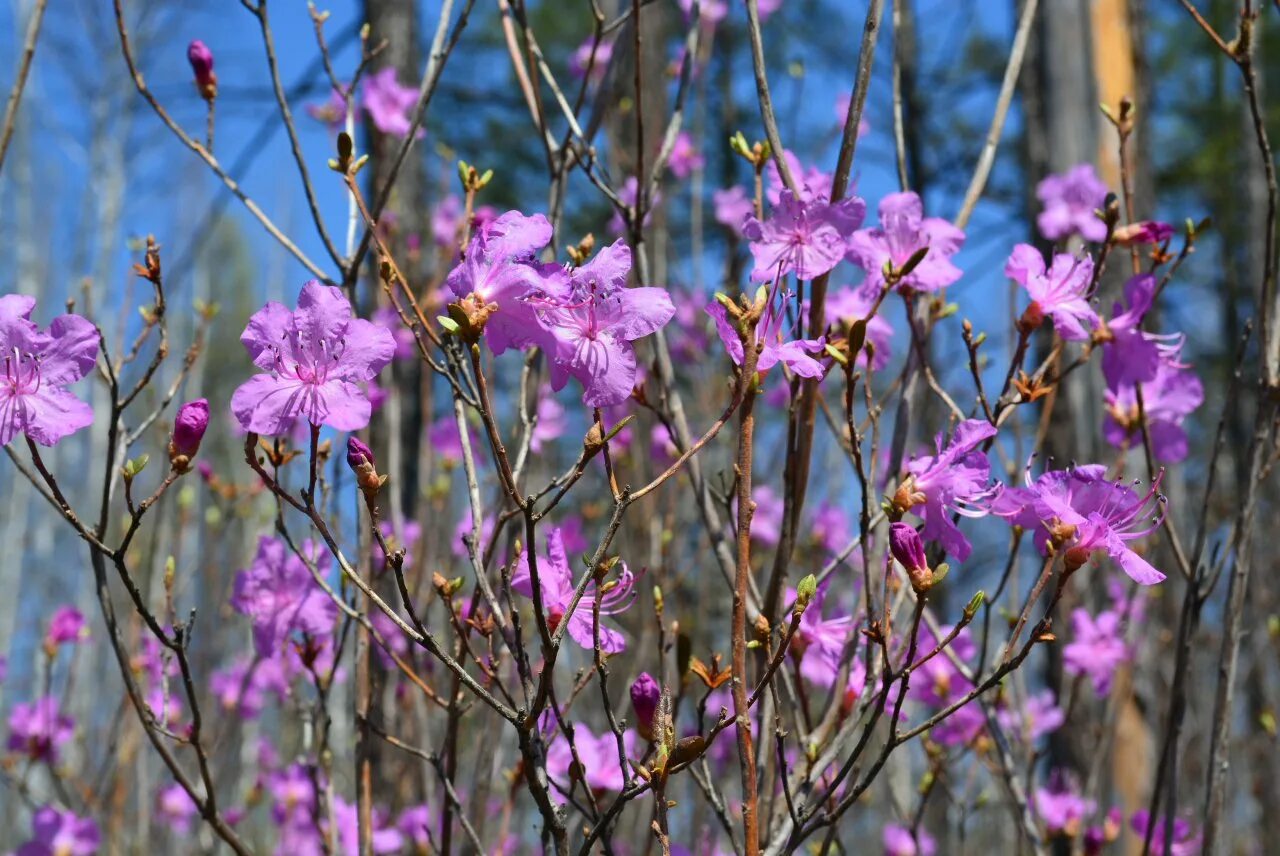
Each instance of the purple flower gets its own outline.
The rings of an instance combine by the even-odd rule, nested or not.
[[[885,825],[882,836],[885,856],[932,856],[936,851],[936,841],[926,832],[922,829],[911,830],[905,827],[893,824]]]
[[[400,814],[396,824],[397,829],[412,846],[412,852],[425,854],[433,851],[429,830],[438,823],[436,814],[426,803],[405,808]]]
[[[279,657],[257,658],[243,657],[228,667],[212,671],[210,678],[210,691],[224,710],[230,712],[237,711],[246,719],[256,718],[266,706],[268,695],[274,695],[282,703],[290,694],[290,674],[291,660]]]
[[[371,450],[366,444],[353,434],[348,436],[346,456],[346,462],[351,469],[358,473],[361,468],[367,465],[374,466],[376,461]]]
[[[90,818],[81,818],[69,811],[63,811],[51,806],[43,806],[35,811],[32,818],[32,839],[15,850],[14,856],[95,856],[100,845],[100,834],[96,823]]]
[[[743,227],[746,221],[754,212],[754,202],[746,189],[739,185],[735,185],[726,189],[713,191],[712,196],[715,220],[739,237],[743,236]]]
[[[64,388],[87,375],[95,366],[99,345],[99,333],[94,325],[78,315],[68,314],[57,317],[43,333],[29,318],[36,302],[29,296],[11,294],[0,296],[0,360],[3,364],[3,374],[0,378],[0,445],[7,445],[21,432],[39,444],[49,447],[93,422],[93,409]]]
[[[551,363],[551,385],[558,392],[572,375],[584,386],[583,403],[589,407],[603,407],[618,404],[630,397],[637,378],[637,364],[633,342],[662,328],[676,313],[668,292],[658,287],[626,287],[631,265],[631,249],[620,240],[600,251],[589,263],[569,271],[569,295],[562,300],[550,299],[539,301],[538,318],[552,338],[548,352]]]
[[[339,797],[335,797],[332,805],[341,853],[355,854],[360,852],[359,824],[359,815],[357,806]],[[403,836],[397,828],[390,826],[384,812],[375,806],[373,813],[371,834],[372,840],[372,853],[377,854],[399,853],[403,845]]]
[[[833,182],[832,175],[812,166],[806,169],[790,150],[784,150],[783,157],[793,178],[797,183],[797,198],[803,203],[818,202],[826,202],[830,199]],[[764,173],[766,188],[766,199],[773,208],[777,208],[781,203],[782,193],[787,189],[775,160],[770,159],[766,165]],[[862,211],[865,215],[865,204]]]
[[[1087,241],[1098,242],[1105,240],[1107,232],[1106,225],[1094,212],[1103,207],[1108,190],[1105,184],[1100,180],[1091,164],[1083,163],[1071,168],[1063,173],[1046,176],[1037,186],[1036,193],[1044,208],[1037,218],[1038,229],[1047,240],[1054,241],[1078,234]]]
[[[916,667],[922,678],[911,683],[909,697],[935,710],[945,709],[968,696],[975,687],[945,653],[924,660],[948,635],[951,628],[943,625],[937,637],[926,627],[921,628],[917,649],[919,660]],[[975,700],[961,707],[939,723],[930,732],[930,737],[942,745],[949,746],[968,744],[978,737],[986,728],[986,718]],[[950,644],[951,650],[962,663],[976,656],[976,648],[967,630],[962,630]]]
[[[568,291],[568,280],[559,266],[537,264],[536,255],[551,239],[553,229],[543,215],[526,216],[517,211],[509,211],[479,229],[467,248],[463,260],[448,274],[445,284],[457,301],[473,294],[483,303],[496,303],[499,309],[489,318],[485,327],[485,339],[495,356],[510,348],[521,348],[533,344],[546,344],[546,334],[536,320],[533,306],[525,299],[535,293],[549,299],[566,298]]]
[[[698,9],[699,19],[703,26],[712,29],[728,16],[728,4],[722,0],[700,0]],[[682,11],[685,24],[691,22],[693,11],[693,0],[677,0]]]
[[[179,456],[189,459],[196,455],[209,423],[209,408],[207,399],[200,398],[183,404],[176,413],[170,445],[170,459],[174,460]]]
[[[202,40],[194,40],[188,45],[187,55],[194,77],[197,89],[203,99],[211,101],[217,96],[217,79],[214,69],[214,58],[212,52]]]
[[[890,358],[890,345],[894,331],[891,323],[879,314],[868,316],[876,305],[879,295],[879,289],[863,285],[856,287],[843,286],[828,295],[825,306],[825,315],[830,321],[839,323],[839,331],[843,334],[854,321],[867,319],[865,341],[871,345],[875,355],[870,367],[877,371],[888,365]],[[865,348],[857,354],[857,364],[863,366],[867,364],[867,353]]]
[[[784,501],[772,488],[765,484],[757,484],[752,491],[752,501],[755,507],[752,518],[751,534],[759,543],[769,546],[776,546],[780,541],[783,518],[785,508]],[[736,521],[736,500],[734,506],[734,518]]]
[[[10,735],[6,747],[11,751],[22,753],[34,761],[57,762],[60,748],[72,738],[75,726],[72,718],[60,713],[58,699],[53,696],[46,696],[33,702],[15,704],[9,716]]]
[[[1144,415],[1151,442],[1153,458],[1163,462],[1174,463],[1184,460],[1188,453],[1188,437],[1181,425],[1186,417],[1204,402],[1204,392],[1201,382],[1188,365],[1178,361],[1178,347],[1162,348],[1155,376],[1141,385],[1142,409],[1140,413],[1138,399],[1138,386],[1127,384],[1105,391],[1106,415],[1103,428],[1104,437],[1112,445],[1122,449],[1142,445],[1142,424]]]
[[[1125,308],[1119,302],[1114,305],[1112,318],[1101,325],[1097,338],[1103,345],[1102,363],[1103,373],[1109,387],[1116,388],[1127,384],[1142,383],[1153,379],[1158,369],[1163,347],[1171,340],[1176,343],[1181,337],[1157,336],[1143,332],[1140,325],[1153,303],[1156,285],[1154,275],[1141,274],[1128,279],[1124,288]]]
[[[341,431],[358,431],[368,424],[372,410],[368,396],[358,384],[370,382],[392,360],[396,343],[390,331],[363,319],[353,318],[350,304],[338,287],[324,286],[313,280],[303,286],[295,312],[278,303],[270,302],[251,317],[240,339],[257,367],[266,373],[254,376],[235,390],[230,404],[244,430],[272,436],[289,431],[300,416],[313,425],[326,425]]]
[[[7,679],[8,667],[8,661],[7,656],[0,655],[0,683],[3,683]]]
[[[811,527],[811,536],[827,552],[834,555],[843,550],[853,538],[847,511],[836,503],[825,500],[816,508]]]
[[[782,341],[782,333],[784,322],[782,310],[772,302],[758,323],[755,332],[755,341],[763,344],[758,357],[756,369],[761,376],[781,361],[796,374],[808,378],[821,377],[824,372],[823,365],[812,355],[822,353],[825,347],[825,339]],[[742,365],[744,353],[742,340],[730,319],[726,308],[717,300],[707,305],[705,312],[714,319],[718,334],[730,357],[736,365]]]
[[[1020,709],[1008,704],[997,711],[997,719],[1003,728],[1016,733],[1028,742],[1034,742],[1041,736],[1054,732],[1065,723],[1065,714],[1057,705],[1053,692],[1047,689],[1029,697]]]
[[[926,590],[933,585],[933,573],[926,558],[923,542],[914,526],[900,522],[893,522],[890,528],[889,545],[892,556],[906,571],[913,587],[917,592]]]
[[[613,41],[605,40],[596,45],[593,38],[588,38],[578,46],[571,56],[569,65],[572,74],[580,79],[589,75],[592,83],[599,83],[607,71],[613,52]]]
[[[801,676],[818,686],[829,688],[834,685],[839,673],[841,661],[847,644],[854,630],[854,619],[849,615],[836,615],[829,618],[823,617],[825,599],[828,587],[824,585],[816,592],[802,616],[792,643],[791,654],[799,662]],[[789,589],[786,599],[792,609],[796,596],[795,589]]]
[[[456,557],[465,559],[470,556],[464,538],[471,536],[473,519],[469,508],[455,527],[452,545],[452,552]],[[492,517],[486,517],[481,521],[480,536],[480,543],[475,545],[476,550],[482,552],[485,546],[492,538],[495,524]]]
[[[857,197],[842,200],[834,205],[816,199],[806,202],[799,199],[790,190],[784,190],[769,219],[762,222],[752,215],[743,223],[743,235],[749,240],[754,263],[751,279],[756,282],[776,281],[793,272],[799,280],[811,280],[832,270],[846,253],[850,238],[862,223],[865,215],[865,203]]]
[[[259,657],[272,657],[278,654],[285,639],[295,631],[313,637],[327,638],[331,633],[338,614],[338,608],[316,582],[301,558],[290,551],[282,540],[265,536],[260,538],[256,556],[249,569],[240,571],[236,576],[231,604],[236,611],[248,616],[253,621],[255,649]],[[313,559],[321,576],[328,572],[329,558],[328,553],[321,553]],[[304,542],[302,549],[308,556],[316,553],[310,542]]]
[[[618,200],[627,206],[634,209],[638,201],[638,192],[639,186],[636,177],[628,177],[617,191]],[[622,212],[615,208],[607,227],[610,234],[614,236],[624,236],[627,231],[626,221]],[[648,205],[641,225],[646,228],[651,220],[653,211],[662,201],[662,194],[656,191],[647,200]]]
[[[412,124],[410,113],[417,104],[418,94],[414,88],[403,86],[398,82],[395,68],[387,67],[370,75],[365,79],[362,92],[364,109],[379,132],[401,138],[408,135]],[[422,138],[426,133],[420,127],[415,137]]]
[[[941,432],[936,438],[937,455],[914,458],[908,465],[909,487],[904,483],[904,487],[911,495],[911,503],[924,505],[917,513],[925,524],[920,534],[925,541],[938,541],[946,552],[962,563],[971,553],[971,545],[950,517],[954,513],[969,517],[981,517],[988,513],[985,502],[993,496],[996,489],[990,485],[990,465],[986,454],[977,447],[996,434],[996,428],[984,419],[963,421],[956,429],[949,444],[943,449]]]
[[[460,238],[460,230],[463,225],[464,208],[461,199],[455,194],[446,194],[433,210],[431,220],[432,237],[438,247],[456,249],[456,245]],[[497,210],[487,204],[473,208],[471,219],[471,228],[477,232],[499,217]]]
[[[649,740],[653,740],[653,722],[661,696],[661,688],[656,680],[648,673],[642,672],[633,683],[630,688],[630,696],[637,719],[637,724],[640,734]]]
[[[1060,770],[1050,774],[1048,786],[1035,789],[1034,797],[1035,810],[1051,836],[1063,836],[1074,838],[1080,834],[1086,820],[1096,808],[1096,802],[1083,797],[1069,779]]]
[[[333,131],[337,131],[345,125],[347,114],[347,106],[343,91],[336,87],[332,87],[327,100],[321,104],[307,104],[304,109],[312,118],[325,123]],[[357,106],[354,102],[352,106]]]
[[[685,179],[696,170],[701,169],[705,163],[704,157],[696,147],[690,134],[686,132],[680,132],[676,137],[669,161],[669,166],[673,174],[680,179]]]
[[[841,129],[846,121],[852,98],[850,92],[845,92],[838,95],[835,104],[835,115],[838,125]],[[864,116],[860,118],[857,130],[857,139],[860,140],[869,134],[871,129],[869,123],[865,117],[865,104],[864,107]]]
[[[882,199],[879,206],[880,227],[859,229],[848,242],[848,259],[866,272],[865,287],[881,290],[884,286],[884,267],[887,262],[899,269],[920,250],[927,247],[927,253],[912,272],[898,282],[898,289],[929,292],[945,288],[958,280],[963,275],[951,260],[966,240],[963,232],[945,219],[923,216],[923,205],[919,196],[910,192],[890,194]]]
[[[1202,836],[1194,831],[1189,821],[1184,818],[1176,818],[1173,823],[1173,840],[1167,844],[1168,849],[1166,852],[1165,825],[1165,818],[1161,816],[1156,818],[1151,844],[1151,853],[1169,853],[1173,856],[1196,856],[1201,853]],[[1149,812],[1144,809],[1135,812],[1131,818],[1131,827],[1138,837],[1144,839],[1151,824]]]
[[[1099,325],[1099,318],[1088,302],[1087,293],[1092,280],[1094,266],[1092,258],[1087,255],[1077,258],[1068,254],[1055,254],[1050,268],[1046,271],[1043,257],[1038,250],[1027,244],[1018,244],[1013,250],[1005,266],[1005,274],[1020,284],[1027,292],[1032,302],[1023,317],[1030,320],[1029,327],[1034,329],[1046,315],[1053,319],[1055,331],[1066,341],[1083,341],[1089,339],[1091,331]]]
[[[52,617],[46,632],[44,644],[47,650],[52,650],[63,643],[74,643],[88,638],[89,634],[84,615],[77,608],[70,606],[63,606],[58,609]]]
[[[186,836],[191,832],[192,822],[197,812],[197,807],[189,794],[181,785],[175,783],[162,788],[158,793],[156,799],[156,814],[159,821],[169,828],[175,836]]]
[[[1130,246],[1140,244],[1162,244],[1172,238],[1174,231],[1172,224],[1159,221],[1139,221],[1124,226],[1120,226],[1114,229],[1112,237],[1115,242],[1121,245]]]
[[[1130,648],[1124,637],[1123,618],[1121,613],[1111,609],[1102,611],[1095,618],[1084,608],[1076,608],[1071,613],[1072,640],[1063,647],[1064,670],[1069,674],[1077,676],[1087,676],[1091,681],[1097,695],[1101,697],[1108,694],[1115,673],[1119,667],[1131,659]]]
[[[1143,538],[1159,527],[1165,512],[1165,498],[1158,494],[1160,477],[1155,480],[1144,496],[1120,483],[1106,481],[1106,468],[1100,464],[1046,472],[1032,484],[1028,471],[1026,487],[1007,489],[993,504],[993,512],[1033,532],[1037,547],[1046,556],[1051,539],[1066,547],[1065,561],[1080,567],[1094,551],[1104,550],[1116,561],[1130,578],[1142,585],[1154,585],[1166,577],[1128,546],[1128,542]]]
[[[621,791],[626,778],[619,762],[616,736],[607,730],[597,737],[584,725],[577,723],[574,727],[574,744],[581,767],[579,772],[586,785],[594,791]],[[556,781],[566,793],[570,790],[573,761],[573,753],[565,737],[557,737],[548,747],[546,757],[547,775]],[[624,733],[624,745],[629,757],[634,755],[633,748],[636,733],[628,731]]]
[[[539,454],[552,442],[562,436],[567,429],[566,411],[563,405],[551,395],[549,390],[545,390],[538,398],[536,410],[536,421],[530,440],[530,449]]]
[[[574,593],[575,585],[560,529],[551,527],[546,537],[547,553],[536,558],[543,605],[548,624],[554,629],[563,621],[568,620],[568,635],[584,648],[594,649],[594,604],[599,600],[601,620],[599,630],[601,651],[613,655],[626,649],[626,641],[622,633],[604,624],[604,617],[624,612],[635,599],[634,578],[624,562],[619,563],[620,572],[616,581],[600,595],[596,581],[590,582],[572,614],[567,615]],[[533,584],[527,552],[521,552],[510,584],[515,591],[533,599]],[[532,545],[526,545],[526,551],[532,549]]]

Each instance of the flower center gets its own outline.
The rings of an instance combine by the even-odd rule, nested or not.
[[[4,357],[3,384],[12,396],[33,394],[39,391],[41,383],[41,368],[39,358],[33,354],[20,352],[16,347]]]

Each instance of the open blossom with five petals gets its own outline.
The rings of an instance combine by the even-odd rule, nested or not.
[[[1045,316],[1052,318],[1055,330],[1065,341],[1086,341],[1100,321],[1089,303],[1087,293],[1092,281],[1094,266],[1092,258],[1088,255],[1078,258],[1068,254],[1055,254],[1051,266],[1046,270],[1044,259],[1039,250],[1027,244],[1018,244],[1013,250],[1005,266],[1005,275],[1019,283],[1026,290],[1032,301],[1023,318],[1033,320],[1028,329],[1034,329]]]
[[[101,838],[97,824],[90,818],[82,818],[69,811],[63,811],[51,805],[37,808],[32,817],[32,839],[23,844],[14,852],[14,856],[94,856],[99,850]]]
[[[339,609],[317,583],[300,557],[292,553],[281,539],[263,536],[259,540],[257,553],[251,567],[237,573],[231,603],[235,610],[250,617],[254,625],[255,650],[260,657],[271,657],[277,655],[286,638],[295,631],[314,637],[326,637],[332,632]],[[314,561],[320,574],[326,574],[329,558],[328,553],[320,553]],[[301,549],[309,555],[315,552],[307,541]]]
[[[1107,696],[1116,670],[1132,658],[1132,651],[1124,636],[1124,614],[1120,609],[1108,608],[1093,616],[1085,608],[1076,608],[1071,615],[1071,640],[1063,648],[1064,671],[1069,675],[1088,676],[1098,696]]]
[[[408,135],[412,124],[411,112],[417,104],[418,92],[414,88],[405,86],[398,82],[395,69],[389,66],[369,75],[364,81],[362,95],[364,109],[376,128],[383,133],[402,138]],[[419,127],[416,138],[425,137],[425,131]]]
[[[1183,420],[1204,402],[1204,392],[1202,384],[1189,365],[1179,361],[1179,347],[1162,347],[1155,376],[1141,385],[1142,408],[1138,400],[1139,384],[1125,384],[1105,390],[1106,417],[1103,428],[1104,437],[1112,445],[1120,448],[1141,446],[1144,414],[1153,457],[1158,461],[1174,463],[1184,460],[1189,450],[1187,435],[1182,426]]]
[[[1056,770],[1050,775],[1047,787],[1038,787],[1034,794],[1035,812],[1044,823],[1051,836],[1077,837],[1082,831],[1086,821],[1096,808],[1095,802],[1081,795],[1077,785],[1063,772]]]
[[[75,726],[73,718],[61,713],[57,697],[50,695],[31,702],[15,704],[9,716],[10,733],[7,744],[8,750],[23,754],[34,761],[57,762],[60,748],[72,738]]]
[[[251,317],[240,339],[257,367],[265,371],[239,386],[231,398],[232,410],[246,431],[273,436],[289,431],[300,417],[313,425],[327,425],[340,431],[356,431],[368,425],[372,410],[368,395],[359,385],[370,382],[391,360],[397,347],[391,331],[363,319],[353,318],[349,301],[338,288],[311,281],[303,286],[295,311],[271,301]]]
[[[1144,273],[1130,278],[1124,286],[1124,305],[1116,302],[1111,318],[1100,323],[1095,339],[1103,344],[1102,363],[1103,373],[1109,387],[1114,388],[1153,380],[1159,368],[1161,358],[1180,345],[1183,337],[1179,334],[1160,335],[1149,333],[1141,329],[1143,320],[1153,304],[1157,285],[1154,275]]]
[[[856,196],[833,204],[817,199],[804,201],[788,190],[784,190],[770,217],[762,222],[754,217],[747,218],[743,226],[743,235],[749,240],[754,263],[751,279],[756,282],[778,280],[792,273],[800,280],[811,280],[832,270],[843,257],[849,245],[850,238],[862,223],[865,215],[865,202]]]
[[[1078,234],[1087,241],[1100,242],[1106,239],[1107,231],[1106,224],[1094,213],[1103,207],[1108,188],[1097,175],[1091,164],[1082,163],[1062,173],[1050,175],[1041,180],[1037,186],[1036,195],[1044,206],[1037,218],[1037,227],[1046,239],[1054,241]]]
[[[9,293],[0,297],[0,445],[8,445],[20,432],[41,445],[50,446],[92,423],[93,409],[65,388],[88,374],[95,365],[99,347],[99,334],[93,323],[75,314],[65,314],[55,318],[46,331],[42,331],[29,319],[36,303],[33,297]]]
[[[963,421],[956,429],[949,444],[944,449],[941,432],[936,439],[937,455],[914,458],[907,466],[909,479],[898,492],[910,501],[908,507],[921,506],[917,513],[925,523],[920,533],[925,541],[938,541],[948,553],[962,563],[971,554],[972,546],[950,517],[954,513],[970,517],[981,517],[988,513],[986,502],[994,496],[997,489],[990,484],[990,466],[986,453],[977,447],[996,434],[996,428],[984,419]]]
[[[536,255],[551,239],[552,227],[542,214],[526,216],[517,211],[509,211],[479,228],[466,250],[463,260],[448,273],[445,284],[457,301],[473,294],[483,304],[496,303],[498,308],[486,322],[484,338],[493,354],[498,355],[510,348],[521,348],[532,344],[545,345],[545,333],[536,320],[534,309],[527,299],[535,293],[546,299],[555,300],[568,297],[568,280],[560,266],[537,263]]]
[[[595,581],[589,584],[573,612],[567,615],[575,590],[575,583],[560,528],[551,528],[546,537],[547,552],[537,556],[537,568],[543,606],[548,623],[554,630],[562,621],[569,620],[567,634],[584,648],[594,649],[594,608],[598,599],[601,618],[599,629],[601,651],[611,654],[626,650],[626,641],[622,633],[604,624],[604,617],[624,612],[635,599],[634,577],[623,561],[619,563],[620,574],[612,586],[606,585],[603,594]],[[534,586],[527,552],[523,552],[517,562],[511,585],[516,592],[533,599]]]
[[[813,356],[824,351],[826,337],[813,340],[800,339],[786,341],[782,339],[784,323],[782,310],[771,303],[756,326],[755,341],[760,347],[756,368],[758,374],[763,374],[779,363],[783,363],[797,375],[808,378],[822,377],[825,367]],[[728,311],[720,301],[712,301],[706,308],[706,312],[714,319],[719,337],[733,362],[737,365],[742,365],[744,354],[742,339],[728,315]]]
[[[866,285],[878,289],[884,286],[884,267],[887,262],[899,269],[919,251],[927,247],[927,253],[911,272],[897,283],[899,288],[929,293],[947,287],[959,279],[962,273],[951,260],[965,242],[964,232],[942,218],[924,216],[921,198],[913,192],[889,194],[881,200],[879,207],[879,227],[859,229],[849,241],[848,259],[866,272]]]
[[[537,301],[539,320],[550,336],[547,348],[551,364],[551,383],[554,390],[561,390],[571,375],[584,386],[583,403],[590,407],[604,407],[621,403],[630,396],[637,380],[637,362],[633,342],[662,328],[675,315],[675,308],[666,290],[658,287],[626,287],[631,265],[631,250],[624,242],[618,241],[602,250],[586,264],[569,271],[569,291],[565,300],[543,299]]]
[[[792,640],[790,653],[799,664],[801,676],[819,686],[832,687],[838,677],[841,661],[847,644],[854,631],[854,620],[852,616],[836,614],[829,618],[823,616],[825,600],[828,588],[825,584],[814,594],[802,616],[796,633]],[[795,589],[789,589],[787,594],[788,614],[794,604],[796,596]]]
[[[1034,533],[1034,540],[1041,553],[1046,555],[1051,539],[1065,549],[1065,561],[1080,566],[1096,551],[1102,550],[1118,563],[1128,576],[1140,585],[1153,585],[1166,578],[1129,546],[1129,542],[1142,539],[1160,526],[1165,512],[1165,498],[1158,493],[1160,478],[1156,478],[1144,496],[1124,484],[1107,480],[1105,466],[1089,465],[1046,472],[1033,482],[1028,471],[1026,487],[1006,489],[992,505],[992,512]]]

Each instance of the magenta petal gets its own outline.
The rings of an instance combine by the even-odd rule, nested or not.
[[[48,331],[53,341],[42,357],[41,364],[42,383],[65,385],[80,379],[87,375],[95,366],[99,350],[100,337],[96,326],[86,319],[74,314],[63,314],[54,319]]]
[[[92,424],[94,414],[90,406],[65,390],[50,386],[35,393],[24,395],[18,405],[24,412],[21,417],[22,427],[31,439],[44,446],[53,446],[60,440]],[[9,420],[0,418],[0,445],[9,442],[13,436],[5,437]],[[2,418],[5,405],[0,402],[0,416]]]

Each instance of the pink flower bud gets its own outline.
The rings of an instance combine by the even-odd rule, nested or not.
[[[213,70],[214,58],[210,49],[200,40],[194,40],[189,45],[187,54],[195,79],[196,86],[201,96],[207,101],[211,101],[217,96],[217,77]]]
[[[202,398],[183,404],[176,414],[169,452],[171,461],[180,456],[189,459],[196,455],[209,423],[210,413],[207,400]]]
[[[355,435],[348,436],[346,460],[350,468],[358,473],[361,467],[366,464],[371,467],[375,465],[374,456],[370,448]]]
[[[45,642],[46,649],[52,650],[61,644],[75,642],[87,636],[85,617],[77,608],[65,606],[58,609],[51,619],[46,633]]]
[[[1120,245],[1129,246],[1136,244],[1162,244],[1173,236],[1174,230],[1171,224],[1158,221],[1141,221],[1118,227],[1113,231],[1113,240]]]
[[[923,543],[916,529],[908,524],[896,522],[891,525],[889,542],[892,555],[907,571],[913,587],[917,592],[926,590],[932,585],[933,575],[927,562]]]
[[[639,734],[652,741],[653,735],[652,731],[654,718],[661,697],[661,688],[655,679],[647,673],[641,673],[633,683],[630,689],[631,700],[637,717]]]

